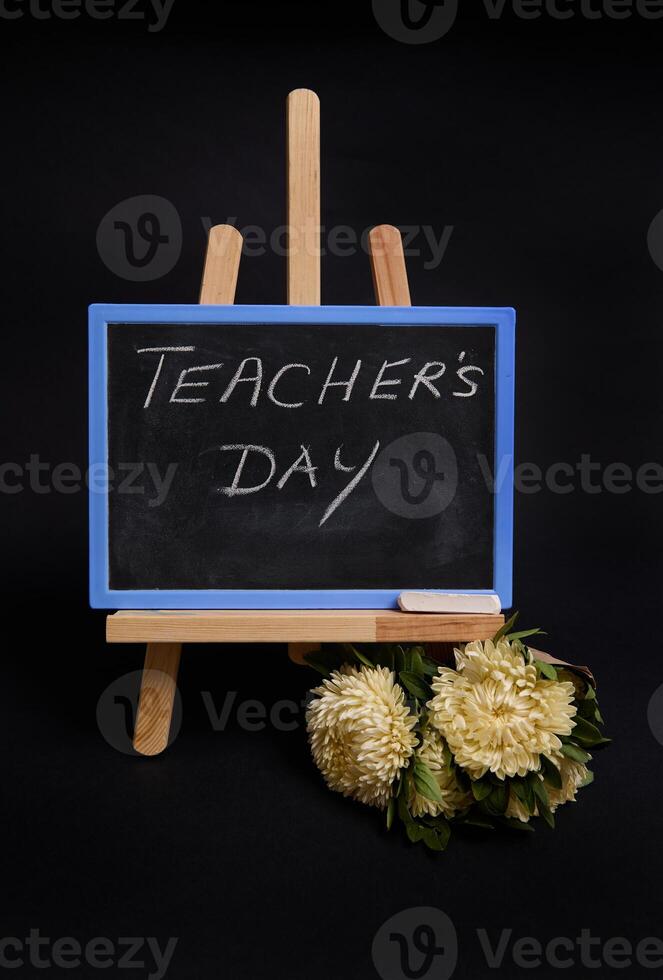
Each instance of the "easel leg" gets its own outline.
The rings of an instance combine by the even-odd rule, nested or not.
[[[177,688],[177,678],[181,653],[181,644],[168,644],[154,643],[147,646],[138,707],[133,748],[142,755],[151,756],[160,754],[167,747],[172,719],[174,701]]]

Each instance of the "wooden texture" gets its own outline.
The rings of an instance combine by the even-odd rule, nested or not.
[[[412,306],[401,234],[398,228],[388,225],[382,225],[372,229],[369,238],[369,249],[377,304],[381,306]]]
[[[121,611],[107,617],[107,642],[112,643],[277,643],[312,644],[323,642],[461,642],[492,637],[504,623],[504,615],[426,615],[377,610],[315,610],[309,611],[265,610],[220,610],[216,611]]]
[[[206,305],[230,305],[234,303],[243,241],[241,233],[231,225],[219,225],[211,228],[209,235],[199,303]]]
[[[178,643],[149,643],[142,677],[133,748],[142,755],[152,756],[162,753],[168,744],[175,696],[177,689],[177,677],[182,646]]]
[[[320,106],[318,96],[310,90],[300,89],[290,93],[287,103],[287,213],[288,235],[288,303],[294,305],[319,305],[321,301],[320,236]]]

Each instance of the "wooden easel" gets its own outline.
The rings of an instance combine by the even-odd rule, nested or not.
[[[147,643],[133,748],[145,756],[159,755],[168,744],[182,643],[288,643],[290,657],[297,663],[323,642],[437,642],[463,642],[492,637],[504,622],[503,615],[438,615],[366,610],[224,611],[122,611],[107,617],[107,642],[112,643]],[[320,103],[316,94],[306,89],[291,92],[287,104],[287,143],[289,248],[288,253],[288,302],[293,305],[321,305],[320,222]],[[384,225],[374,228],[369,237],[371,263],[378,306],[411,306],[411,301],[400,232],[395,227]],[[210,231],[200,299],[203,304],[234,304],[242,246],[242,235],[232,226],[216,226]]]

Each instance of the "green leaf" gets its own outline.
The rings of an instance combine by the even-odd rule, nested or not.
[[[444,849],[448,844],[452,833],[452,829],[450,823],[444,816],[440,815],[437,819],[437,832]]]
[[[393,672],[395,669],[395,646],[388,644],[376,644],[371,651],[373,661],[376,666],[385,667]]]
[[[424,828],[422,831],[422,839],[426,846],[432,851],[441,852],[445,850],[446,845],[435,830],[428,828]]]
[[[340,669],[347,658],[339,645],[326,646],[319,650],[311,652],[304,657],[307,664],[327,677],[329,677],[333,671]]]
[[[420,761],[415,762],[412,770],[415,788],[418,794],[433,802],[442,803],[442,796],[440,788],[432,772],[426,764]]]
[[[489,817],[483,815],[478,811],[474,811],[461,821],[463,825],[479,828],[480,829],[494,831],[496,827]]]
[[[579,742],[584,747],[590,748],[603,743],[603,736],[600,730],[583,717],[576,716],[575,721],[575,726],[572,733],[572,737]]]
[[[547,809],[550,807],[550,803],[547,791],[544,783],[537,774],[533,773],[532,772],[530,780],[533,792],[539,803],[539,810],[543,809]]]
[[[500,823],[512,830],[524,832],[535,832],[535,829],[530,822],[524,822],[517,819],[517,818],[504,817],[500,819]]]
[[[586,719],[591,722],[595,722],[598,708],[597,702],[595,701],[582,700],[578,704],[578,715],[581,717]]]
[[[511,642],[524,639],[536,635],[547,635],[545,632],[538,628],[533,628],[535,629],[526,630],[508,634],[508,638]]]
[[[423,648],[419,647],[415,647],[411,649],[410,664],[410,668],[411,672],[421,677],[424,675],[424,665],[422,655]]]
[[[543,661],[535,659],[534,663],[539,673],[547,679],[555,681],[558,679],[557,671],[554,666]]]
[[[545,756],[541,756],[542,772],[545,782],[549,783],[554,788],[560,790],[562,789],[562,778],[559,770],[555,764]]]
[[[411,843],[416,843],[422,840],[424,834],[425,828],[419,824],[413,821],[406,823],[406,833]]]
[[[504,782],[499,785],[493,787],[491,792],[485,803],[492,814],[499,815],[503,815],[507,809],[509,797],[509,788]]]
[[[431,698],[431,692],[423,680],[413,673],[405,671],[401,671],[399,675],[399,679],[413,697],[427,701]]]
[[[352,644],[347,643],[342,645],[344,650],[349,654],[356,659],[363,665],[369,668],[374,668],[374,663]]]
[[[331,674],[331,670],[329,666],[315,654],[312,653],[305,655],[304,659],[307,665],[318,672],[326,679],[330,678]]]
[[[594,772],[588,771],[587,775],[583,781],[580,784],[579,788],[582,789],[587,787],[593,783],[595,779]]]
[[[584,700],[587,701],[592,701],[590,700],[596,701],[597,696],[595,690],[590,683],[587,683],[587,687]]]
[[[402,793],[397,800],[397,806],[398,816],[405,825],[413,821],[407,805],[407,797]]]
[[[394,658],[395,668],[396,674],[403,670],[405,670],[405,653],[403,647],[400,645],[396,645],[394,649]]]
[[[555,830],[555,819],[553,814],[551,810],[546,806],[540,805],[539,808],[540,814],[545,821],[551,829]]]
[[[519,778],[515,778],[510,781],[510,787],[519,800],[524,806],[528,813],[532,814],[534,807],[534,796],[533,792],[526,781]]]
[[[562,745],[562,754],[574,761],[584,764],[590,761],[591,757],[586,751],[572,743],[566,743]]]
[[[393,823],[396,815],[397,807],[397,801],[393,796],[389,801],[387,810],[386,819],[386,826],[388,831],[392,830]]]
[[[492,792],[494,787],[490,782],[481,780],[479,781],[472,782],[472,792],[475,799],[480,802],[488,797]]]
[[[426,659],[423,663],[423,672],[425,676],[434,677],[438,676],[439,665],[431,660]]]
[[[509,633],[511,629],[515,624],[518,618],[519,614],[517,611],[501,628],[502,629],[498,630],[493,639],[493,643],[497,643],[501,638]]]

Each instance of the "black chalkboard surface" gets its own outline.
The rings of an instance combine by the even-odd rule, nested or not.
[[[297,321],[246,323],[238,307],[233,322],[105,322],[107,460],[113,483],[107,498],[107,591],[116,598],[127,594],[155,592],[155,605],[164,605],[163,593],[313,590],[398,592],[406,588],[462,591],[495,589],[496,496],[490,480],[496,457],[496,403],[497,323],[350,323]]]

